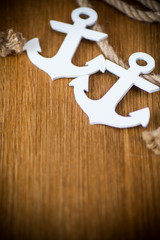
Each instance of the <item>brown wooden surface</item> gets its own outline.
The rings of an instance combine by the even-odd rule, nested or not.
[[[160,197],[160,157],[154,155],[151,151],[147,150],[141,136],[144,129],[140,127],[129,129],[117,129],[101,125],[90,126],[88,118],[76,103],[72,88],[68,86],[71,79],[62,79],[52,82],[49,76],[32,64],[25,53],[20,55],[0,59],[0,154],[0,239],[70,239],[94,239],[98,240],[105,239],[127,239],[160,239]],[[0,30],[4,31],[9,28],[22,32],[28,40],[34,37],[39,38],[43,56],[50,57],[56,53],[66,34],[51,31],[49,20],[54,19],[60,21],[71,23],[71,11],[79,6],[74,0],[66,1],[51,0],[47,1],[20,0],[12,1],[5,0],[0,2]],[[104,26],[104,31],[109,34],[109,41],[120,56],[127,60],[132,53],[138,51],[143,51],[152,55],[156,61],[156,74],[160,68],[160,25],[156,23],[152,24],[142,23],[130,19],[113,8],[102,2],[94,0],[92,4],[99,15],[99,23]],[[117,110],[121,115],[126,115],[130,112],[147,106],[150,108],[151,118],[147,130],[152,130],[160,126],[160,97],[159,93],[150,94],[133,87],[118,106]],[[113,75],[107,73],[91,76],[88,96],[93,99],[101,98],[118,78]],[[94,42],[83,40],[80,45],[73,59],[75,65],[81,65],[100,54],[100,50]]]

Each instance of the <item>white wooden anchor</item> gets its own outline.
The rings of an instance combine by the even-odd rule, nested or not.
[[[71,81],[69,85],[74,87],[74,92],[75,98],[77,102],[82,109],[88,116],[91,124],[101,124],[108,125],[113,127],[122,128],[134,127],[140,125],[146,127],[149,121],[150,117],[150,112],[148,107],[130,113],[127,117],[117,114],[115,110],[117,105],[129,90],[134,85],[145,91],[151,93],[159,90],[159,87],[157,85],[153,84],[139,76],[141,74],[148,74],[153,70],[155,66],[155,61],[149,54],[138,52],[131,55],[129,59],[130,68],[127,70],[108,60],[106,60],[106,70],[120,77],[118,80],[102,98],[98,100],[89,99],[86,95],[84,91],[88,92],[89,75],[79,77]],[[137,65],[136,61],[141,59],[145,61],[148,64],[144,66]]]
[[[27,51],[28,56],[32,63],[42,70],[49,74],[53,81],[54,80],[60,78],[72,78],[83,75],[88,74],[92,74],[100,70],[103,72],[105,71],[105,60],[102,54],[98,56],[89,62],[88,62],[87,66],[79,67],[74,65],[71,61],[74,54],[82,38],[85,38],[89,40],[98,41],[102,40],[108,37],[108,35],[104,33],[99,32],[88,29],[86,29],[86,26],[90,26],[96,23],[98,17],[96,12],[92,9],[85,7],[80,8],[76,9],[72,12],[71,16],[74,23],[73,25],[56,21],[50,21],[50,26],[51,24],[52,29],[60,32],[67,33],[67,35],[64,40],[59,50],[56,55],[50,58],[46,58],[37,53],[42,51],[41,50],[38,38],[32,39],[26,43],[23,49]],[[79,16],[82,14],[88,15],[88,19],[84,19]]]

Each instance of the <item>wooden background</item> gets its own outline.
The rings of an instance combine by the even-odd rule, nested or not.
[[[155,239],[160,239],[160,157],[147,150],[141,136],[144,130],[141,126],[131,129],[117,129],[101,125],[91,126],[87,117],[74,100],[73,88],[67,86],[72,79],[62,79],[52,82],[49,76],[32,64],[25,53],[0,59],[0,182],[0,239],[50,239],[76,239],[106,240]],[[52,31],[48,21],[54,19],[72,24],[71,11],[78,7],[75,0],[22,1],[18,0],[12,1],[6,0],[0,2],[0,30],[5,31],[10,28],[23,33],[28,40],[34,37],[39,38],[43,56],[50,57],[55,55],[66,34]],[[142,51],[152,55],[156,61],[156,74],[160,68],[160,24],[156,23],[152,24],[142,23],[130,19],[113,8],[100,1],[95,0],[91,2],[99,17],[99,22],[104,28],[104,32],[109,33],[109,41],[119,55],[126,60],[133,52]],[[159,93],[150,94],[133,87],[117,107],[118,114],[127,115],[132,111],[149,106],[151,115],[150,122],[146,130],[152,130],[160,126],[160,97]],[[88,96],[93,99],[101,98],[118,78],[106,72],[105,74],[98,73],[90,77],[90,83]],[[74,64],[83,66],[87,62],[101,53],[95,42],[82,40],[73,59]]]

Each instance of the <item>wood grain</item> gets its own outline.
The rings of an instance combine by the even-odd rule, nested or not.
[[[0,239],[57,239],[90,239],[99,240],[104,239],[109,240],[113,239],[124,240],[160,239],[160,157],[154,155],[151,151],[147,150],[141,136],[144,129],[140,127],[129,129],[117,129],[101,125],[90,126],[87,117],[74,100],[73,88],[67,86],[72,79],[62,79],[52,82],[49,76],[34,66],[29,60],[25,52],[23,54],[0,59],[0,166]],[[71,11],[78,7],[74,0],[22,1],[18,0],[12,1],[6,0],[0,2],[0,30],[5,31],[9,28],[22,32],[28,40],[34,37],[39,38],[43,56],[50,57],[56,53],[66,34],[51,31],[49,20],[54,19],[60,21],[71,23]],[[141,23],[130,19],[113,8],[100,1],[92,0],[93,7],[99,15],[99,23],[104,26],[104,31],[108,33],[110,42],[120,56],[127,60],[133,52],[142,51],[152,55],[156,61],[156,74],[160,68],[160,26],[157,22],[153,24]],[[147,106],[150,108],[151,118],[147,130],[152,130],[160,126],[160,93],[149,94],[136,88],[132,88],[118,106],[117,110],[121,115],[126,115],[130,112]],[[90,83],[88,96],[93,99],[97,99],[103,96],[108,89],[113,85],[118,78],[108,73],[102,74],[98,73],[90,77]],[[83,65],[88,61],[101,53],[95,42],[82,40],[73,60],[76,65]]]

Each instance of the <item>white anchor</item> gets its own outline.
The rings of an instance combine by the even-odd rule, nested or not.
[[[72,58],[82,38],[82,37],[91,40],[95,41],[99,41],[104,39],[108,37],[108,34],[102,33],[88,29],[86,29],[86,26],[90,26],[96,23],[98,17],[96,12],[92,9],[85,7],[80,8],[76,9],[72,12],[71,16],[74,23],[73,25],[56,21],[50,21],[50,26],[51,24],[52,29],[60,32],[67,33],[67,35],[64,40],[59,50],[56,55],[50,58],[46,58],[37,53],[42,51],[41,50],[38,38],[32,39],[26,43],[23,49],[27,51],[28,56],[32,63],[42,70],[49,74],[53,81],[54,80],[60,78],[73,78],[79,76],[88,74],[92,74],[100,70],[103,72],[105,71],[105,60],[103,56],[104,55],[100,55],[95,58],[87,63],[88,66],[80,67],[76,66],[71,63]],[[88,15],[88,19],[84,19],[79,16],[82,14]]]
[[[115,109],[117,105],[129,90],[134,85],[145,91],[151,93],[159,90],[159,87],[138,76],[141,74],[145,74],[149,73],[153,70],[155,66],[155,62],[153,58],[149,55],[141,52],[137,52],[130,56],[129,61],[130,68],[127,70],[108,60],[106,60],[106,69],[116,75],[120,77],[119,79],[105,95],[101,99],[97,100],[92,100],[87,97],[84,91],[88,92],[89,75],[79,77],[71,81],[69,85],[74,87],[74,92],[75,98],[77,102],[82,109],[88,116],[91,124],[101,124],[108,125],[113,127],[122,128],[134,127],[140,125],[146,127],[149,121],[150,117],[150,112],[148,107],[130,113],[128,117],[122,116],[116,113]],[[145,61],[148,64],[144,66],[137,65],[136,61],[141,59]]]

